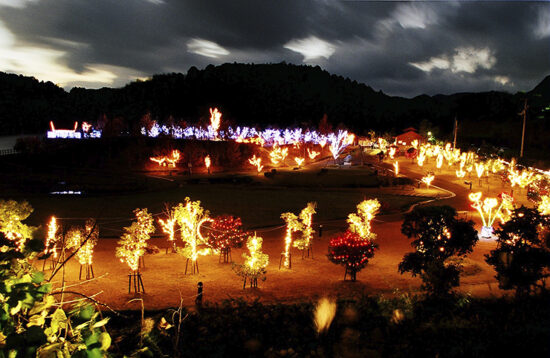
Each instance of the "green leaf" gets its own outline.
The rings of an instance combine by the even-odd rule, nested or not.
[[[43,282],[45,277],[44,278],[44,273],[40,272],[41,271],[37,271],[32,274],[32,282],[36,284],[39,284]]]
[[[103,356],[103,355],[102,351],[98,348],[94,348],[94,349],[86,351],[87,355],[88,358],[102,358]]]
[[[111,343],[111,339],[110,335],[106,332],[102,332],[99,337],[99,341],[101,344],[101,350],[105,351],[110,347]]]

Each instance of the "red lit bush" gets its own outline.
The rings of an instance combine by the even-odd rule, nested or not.
[[[357,234],[346,230],[346,232],[330,239],[328,257],[331,262],[342,265],[346,268],[344,280],[349,273],[352,281],[356,281],[356,274],[367,265],[369,259],[374,256],[374,250],[378,248],[378,245],[369,240],[363,239]]]

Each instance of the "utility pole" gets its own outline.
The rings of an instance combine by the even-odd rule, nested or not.
[[[524,140],[526,123],[526,119],[528,106],[527,103],[527,99],[525,99],[524,103],[524,107],[522,111],[522,112],[519,113],[519,115],[523,115],[523,125],[522,136],[520,153],[520,157],[523,157],[524,147]]]
[[[457,134],[458,126],[457,115],[455,115],[454,130],[454,135],[453,146],[453,150],[456,149],[456,144]]]

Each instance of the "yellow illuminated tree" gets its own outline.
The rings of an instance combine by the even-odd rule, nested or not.
[[[316,211],[316,202],[309,202],[306,207],[300,213],[298,218],[301,222],[302,226],[301,230],[302,232],[302,238],[297,239],[293,242],[293,246],[301,250],[305,250],[309,249],[311,245],[311,241],[313,237],[314,231],[312,228],[312,218]]]
[[[185,204],[179,203],[174,209],[174,214],[180,227],[181,238],[185,245],[183,248],[178,250],[183,256],[192,261],[194,266],[199,255],[205,255],[211,252],[211,248],[201,248],[201,246],[207,245],[208,239],[202,236],[200,232],[200,228],[203,223],[211,220],[209,217],[209,211],[202,209],[200,201],[193,201],[187,197],[185,199]]]
[[[174,251],[176,251],[176,243],[175,239],[176,225],[179,219],[175,215],[175,208],[170,208],[169,204],[165,204],[165,208],[164,213],[167,219],[157,219],[164,233],[168,234],[168,239],[169,243],[173,248]]]
[[[234,265],[233,268],[236,272],[236,273],[244,278],[243,289],[245,288],[247,278],[249,278],[251,287],[257,287],[257,281],[260,276],[264,281],[265,279],[266,268],[269,262],[269,256],[263,253],[262,250],[263,238],[259,237],[255,234],[248,237],[246,244],[250,254],[242,254],[245,261],[243,265]]]
[[[81,267],[80,272],[80,278],[82,274],[82,268],[85,268],[86,279],[93,277],[93,271],[92,267],[93,261],[93,255],[94,247],[96,246],[99,235],[99,231],[94,219],[88,219],[84,228],[78,227],[74,227],[70,229],[66,236],[66,245],[68,249],[71,249],[76,251],[75,255]]]
[[[28,218],[33,211],[33,209],[28,202],[24,201],[20,203],[13,200],[0,200],[0,232],[4,234],[5,238],[14,244],[17,251],[22,251],[25,246],[26,241],[32,237],[32,234],[35,228],[22,223],[22,221]],[[6,245],[2,245],[3,248]]]
[[[369,200],[365,200],[357,205],[357,214],[355,213],[349,214],[347,221],[349,224],[349,231],[356,233],[363,239],[373,240],[376,238],[376,234],[371,231],[371,222],[381,206],[377,199],[371,199]]]
[[[56,218],[55,216],[52,216],[47,226],[47,234],[45,244],[45,248],[43,252],[45,254],[50,254],[53,259],[57,258],[58,254],[58,247],[59,237],[57,233],[59,229]]]
[[[291,262],[290,249],[293,239],[292,234],[297,231],[301,231],[303,227],[302,223],[298,219],[298,218],[295,214],[290,212],[286,212],[281,215],[281,218],[286,222],[286,226],[285,245],[284,251],[282,254],[284,259],[283,262],[283,266],[287,268],[291,268]]]
[[[119,257],[121,262],[126,262],[130,268],[134,273],[139,271],[140,265],[139,266],[140,258],[145,254],[145,250],[151,233],[155,231],[152,214],[148,213],[147,209],[138,209],[133,210],[137,221],[132,222],[131,226],[124,228],[124,233],[118,243],[119,245],[116,250],[116,256]]]

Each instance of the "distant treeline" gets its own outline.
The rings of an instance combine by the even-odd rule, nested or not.
[[[127,133],[138,133],[142,117],[164,122],[196,124],[208,122],[208,107],[218,107],[223,113],[223,121],[240,125],[317,127],[324,115],[334,127],[344,126],[361,135],[369,130],[398,133],[411,126],[432,130],[442,138],[450,138],[455,117],[460,121],[459,141],[465,144],[487,142],[495,145],[512,147],[519,146],[521,131],[521,118],[518,114],[522,109],[525,97],[529,104],[526,152],[532,149],[550,149],[548,138],[550,131],[550,75],[530,92],[513,94],[501,92],[467,93],[431,96],[423,95],[410,99],[389,96],[366,85],[340,76],[332,75],[318,67],[290,65],[285,63],[273,64],[235,64],[209,65],[202,71],[192,66],[186,74],[176,73],[156,75],[149,80],[133,82],[121,88],[105,88],[94,90],[82,88],[74,88],[67,92],[50,82],[40,82],[31,77],[0,73],[0,134],[34,133],[45,131],[51,119],[60,127],[71,127],[74,121],[99,122],[112,135],[121,130]]]

